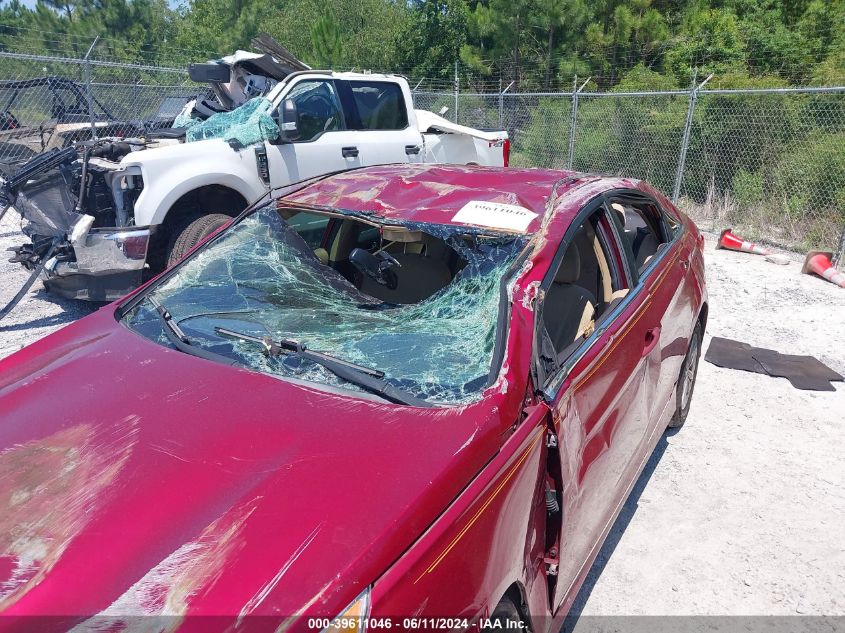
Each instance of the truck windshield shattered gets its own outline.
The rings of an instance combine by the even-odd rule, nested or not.
[[[278,377],[321,384],[328,388],[373,392],[390,401],[411,404],[462,404],[474,401],[495,378],[494,351],[505,284],[525,243],[525,237],[483,232],[472,228],[423,223],[398,223],[359,213],[280,207],[272,205],[257,209],[190,257],[167,278],[130,305],[122,320],[129,328],[159,343]]]

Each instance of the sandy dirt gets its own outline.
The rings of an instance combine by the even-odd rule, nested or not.
[[[718,368],[703,361],[686,427],[663,437],[604,546],[575,605],[574,615],[750,615],[845,614],[845,440],[845,384],[836,382],[836,392],[798,391],[785,379]],[[714,250],[715,236],[709,235],[705,251],[711,308],[704,350],[713,334],[788,353],[813,355],[845,375],[845,290],[817,278],[800,274],[801,256],[793,254],[790,266],[780,266],[753,255]],[[98,306],[50,297],[38,281],[22,304],[0,324],[0,358],[92,311]],[[24,270],[0,260],[0,304],[4,304],[25,281]],[[0,252],[20,241],[6,220],[0,227]]]

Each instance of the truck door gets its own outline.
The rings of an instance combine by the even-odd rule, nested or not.
[[[277,144],[265,143],[267,154],[271,187],[281,186],[319,175],[363,165],[357,144],[359,137],[357,132],[346,128],[346,121],[337,90],[336,82],[332,79],[303,77],[295,81],[279,102],[279,107],[284,99],[292,99],[297,107],[297,122],[299,137],[296,141]]]
[[[344,80],[338,82],[344,107],[351,113],[349,124],[360,132],[360,139],[357,144],[361,153],[361,158],[364,165],[373,165],[412,162],[422,162],[423,152],[421,135],[408,112],[410,101],[398,82],[375,80]]]

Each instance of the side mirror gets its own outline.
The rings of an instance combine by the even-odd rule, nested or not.
[[[276,118],[280,131],[277,143],[297,141],[300,137],[300,131],[298,127],[298,112],[296,104],[292,99],[288,98],[283,101],[277,112]]]

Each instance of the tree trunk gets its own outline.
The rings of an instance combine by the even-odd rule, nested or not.
[[[551,72],[554,36],[554,23],[550,23],[548,42],[548,55],[544,83],[544,89],[548,91],[550,86],[550,76]]]

